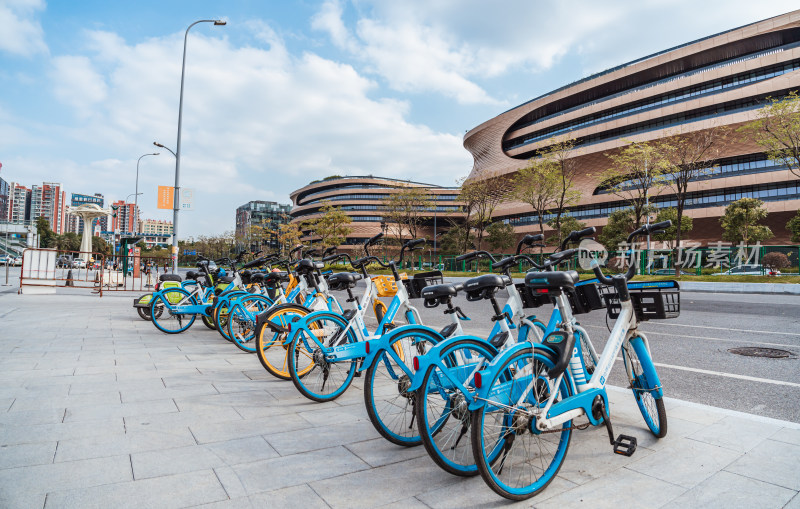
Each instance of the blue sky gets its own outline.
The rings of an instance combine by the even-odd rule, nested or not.
[[[288,193],[309,182],[332,174],[379,175],[449,185],[470,171],[473,160],[461,144],[464,132],[518,104],[587,75],[685,42],[783,13],[797,6],[795,2],[722,0],[559,1],[405,0],[401,2],[357,0],[291,1],[88,1],[0,0],[0,177],[27,185],[44,181],[62,182],[68,192],[103,193],[108,200],[122,199],[134,192],[136,161],[140,155],[155,151],[155,139],[175,150],[181,57],[184,28],[197,19],[225,18],[228,26],[196,25],[189,36],[183,127],[181,185],[195,189],[195,210],[182,215],[180,237],[214,234],[234,229],[234,208],[250,200],[263,199],[288,203]],[[171,212],[156,210],[156,186],[174,184],[174,158],[161,149],[162,155],[141,160],[139,204],[144,218],[171,219]]]

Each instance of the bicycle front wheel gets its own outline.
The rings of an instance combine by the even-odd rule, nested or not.
[[[272,375],[283,380],[291,380],[288,365],[288,351],[290,334],[285,332],[274,332],[264,320],[258,327],[255,334],[256,340],[256,352],[262,366]],[[293,322],[311,313],[308,308],[295,304],[282,304],[266,311],[266,319],[284,328],[288,328]]]
[[[471,441],[476,463],[481,476],[490,488],[502,496],[512,500],[522,500],[532,497],[544,489],[556,476],[565,458],[571,437],[571,419],[549,433],[537,430],[535,411],[545,406],[553,391],[557,391],[555,402],[568,398],[572,393],[566,372],[558,386],[546,373],[554,364],[549,357],[536,350],[527,349],[518,351],[495,370],[492,379],[482,383],[489,383],[490,400],[472,413]]]
[[[306,322],[306,327],[292,332],[293,336],[288,351],[287,359],[290,375],[295,386],[302,394],[313,401],[322,402],[334,400],[343,394],[352,382],[356,369],[357,361],[353,359],[339,362],[331,361],[328,357],[335,348],[358,341],[352,328],[347,329],[348,321],[340,315],[329,312],[318,312]]]
[[[417,329],[400,333],[392,339],[389,345],[390,351],[383,351],[377,354],[365,375],[364,397],[367,411],[373,425],[382,436],[394,444],[405,446],[415,446],[421,443],[414,409],[418,402],[416,394],[408,391],[415,373],[413,366],[413,357],[425,354],[438,341],[434,334]]]
[[[632,391],[645,422],[653,435],[658,438],[664,437],[667,432],[667,420],[660,382],[647,347],[643,339],[635,335],[622,349],[623,359]]]
[[[272,303],[268,298],[260,295],[251,295],[240,299],[232,306],[227,323],[227,335],[232,338],[233,343],[240,349],[251,354],[256,351],[255,338],[256,320],[256,316],[270,307]]]
[[[157,328],[163,332],[171,334],[180,333],[190,328],[196,318],[196,314],[180,314],[180,307],[186,305],[196,305],[196,299],[183,289],[179,288],[171,288],[165,290],[161,293],[154,296],[151,303],[150,314],[153,323]]]
[[[474,373],[483,367],[496,356],[497,350],[484,342],[473,339],[456,340],[442,352],[444,371],[439,365],[432,365],[425,374],[424,380],[417,393],[417,402],[416,409],[421,439],[427,451],[436,464],[451,474],[463,476],[477,475],[478,471],[474,458],[469,433],[471,422],[471,413],[467,408],[469,403],[465,397],[474,391]]]

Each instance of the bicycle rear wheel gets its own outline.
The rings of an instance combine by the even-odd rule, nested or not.
[[[417,392],[416,415],[422,441],[427,451],[436,464],[451,474],[463,476],[477,475],[478,471],[473,454],[469,432],[471,417],[465,393],[474,391],[473,374],[496,356],[497,350],[483,342],[472,339],[456,340],[441,352],[447,374],[437,365],[432,365],[425,374],[423,382]],[[454,384],[447,375],[456,380],[458,385]]]
[[[544,489],[556,476],[565,458],[571,437],[571,419],[550,433],[542,433],[536,427],[536,418],[530,414],[532,409],[544,407],[553,390],[558,391],[555,402],[560,401],[572,395],[571,386],[566,372],[557,388],[554,380],[548,377],[547,372],[554,364],[550,357],[537,350],[526,349],[516,352],[495,370],[492,379],[482,381],[490,384],[488,394],[492,395],[489,401],[472,413],[471,440],[477,466],[481,476],[490,488],[502,496],[512,500],[522,500],[532,497]]]
[[[394,444],[405,446],[415,446],[421,443],[414,409],[417,403],[416,394],[408,391],[415,372],[413,368],[413,357],[425,354],[437,341],[436,335],[418,329],[396,334],[389,346],[392,352],[383,351],[378,353],[366,372],[364,386],[364,398],[368,414],[373,425],[382,436]]]
[[[262,321],[256,331],[256,352],[262,366],[272,375],[283,380],[291,380],[288,365],[288,353],[290,334],[283,332],[276,332],[269,328],[266,321]],[[291,323],[311,313],[309,309],[303,306],[295,304],[282,304],[266,311],[265,319],[287,329]]]
[[[251,354],[256,351],[255,338],[256,316],[270,307],[272,303],[268,298],[260,295],[251,295],[240,299],[232,306],[227,323],[227,335],[232,338],[233,343],[240,349]]]
[[[163,332],[171,334],[181,333],[191,327],[196,318],[196,314],[181,314],[177,311],[171,311],[169,307],[175,307],[179,308],[184,305],[197,305],[196,299],[183,289],[179,288],[170,288],[159,294],[155,295],[151,302],[150,313],[153,323],[157,328]]]
[[[331,361],[327,358],[332,349],[358,341],[351,327],[346,331],[348,321],[340,315],[329,312],[318,312],[306,322],[307,329],[298,329],[293,331],[287,357],[290,376],[296,388],[305,396],[313,401],[322,402],[334,400],[344,393],[352,382],[356,370],[357,360],[348,360],[339,362]]]
[[[667,434],[667,419],[660,382],[647,347],[641,336],[634,336],[622,349],[623,359],[631,387],[638,406],[647,426],[655,437],[661,438]]]

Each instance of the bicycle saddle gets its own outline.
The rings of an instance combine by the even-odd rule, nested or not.
[[[466,280],[463,287],[467,294],[467,301],[474,301],[492,298],[497,291],[504,288],[512,283],[510,276],[495,274],[487,274]]]
[[[315,262],[309,259],[303,259],[297,262],[296,270],[298,274],[308,274],[314,271],[314,270],[323,268],[324,264],[321,262]]]
[[[160,276],[159,277],[159,281],[163,282],[168,281],[170,281],[181,282],[182,280],[180,276],[176,274],[171,273],[169,274],[164,274]]]
[[[525,281],[526,286],[533,289],[546,289],[550,292],[564,290],[574,290],[575,285],[579,280],[579,274],[575,271],[555,271],[551,272],[530,272],[526,274]]]
[[[194,280],[196,281],[201,275],[202,277],[202,273],[195,271],[191,270],[187,272],[186,277],[187,280]]]
[[[424,287],[422,290],[420,296],[427,301],[435,301],[441,303],[445,303],[448,298],[451,298],[456,296],[459,290],[463,290],[463,284],[449,283],[435,285]]]
[[[358,280],[362,279],[362,275],[357,273],[344,272],[332,274],[328,277],[328,283],[331,289],[338,290],[342,290],[355,287]]]
[[[285,282],[289,281],[289,276],[287,272],[271,272],[264,275],[264,283],[269,287],[273,287],[281,282]]]
[[[260,273],[256,273],[250,274],[249,279],[250,283],[262,283],[265,279],[266,274],[258,272]]]

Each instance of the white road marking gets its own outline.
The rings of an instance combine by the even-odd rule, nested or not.
[[[643,330],[641,331],[646,335],[662,335],[682,338],[699,339],[724,342],[729,342],[769,346],[789,348],[797,348],[799,345],[777,343],[763,342],[748,340],[742,340],[723,338],[687,335],[653,331]],[[591,325],[584,325],[584,327],[590,327],[602,329],[607,329],[606,327]]]
[[[683,327],[698,328],[722,330],[728,331],[747,332],[757,333],[764,334],[785,335],[794,336],[800,336],[800,333],[781,332],[771,331],[758,330],[742,329],[737,329],[725,327],[702,326],[696,325],[680,324],[652,323],[649,325],[656,325],[672,327]]]
[[[767,379],[742,375],[687,367],[653,362],[656,367],[660,367],[711,375],[737,379],[756,382],[800,388],[800,383],[796,383],[777,380]],[[617,357],[616,361],[622,361],[622,357]]]

